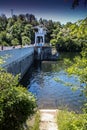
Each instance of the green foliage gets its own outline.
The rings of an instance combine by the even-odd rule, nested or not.
[[[86,102],[83,108],[83,113],[81,114],[77,114],[73,112],[64,111],[60,111],[58,112],[57,121],[59,129],[60,130],[86,130],[87,128],[87,102]],[[72,60],[74,61],[72,63],[69,59],[65,59],[65,63],[67,67],[68,64],[67,70],[66,68],[66,73],[67,71],[69,75],[73,75],[71,74],[78,76],[79,79],[81,83],[85,83],[84,84],[83,88],[84,87],[83,91],[87,97],[87,48],[86,48],[81,52],[81,56],[76,57]],[[75,88],[72,89],[75,90]]]
[[[35,121],[33,126],[31,130],[41,130],[39,129],[40,123],[40,113],[38,111],[35,116]]]
[[[87,130],[87,114],[77,114],[73,112],[63,111],[58,111],[57,121],[59,130]]]
[[[65,25],[54,28],[51,37],[52,35],[51,41],[52,45],[55,45],[58,51],[69,51],[71,52],[74,51],[72,52],[77,51],[75,52],[79,51],[82,51],[82,48],[87,46],[87,25],[86,27],[87,22],[87,18],[86,18],[83,20],[78,21],[75,23],[68,23]]]
[[[33,114],[35,110],[34,109],[36,106],[36,102],[34,96],[30,93],[24,88],[22,86],[18,85],[18,76],[14,77],[13,75],[6,72],[2,70],[0,70],[0,130],[5,130],[3,129],[12,130],[21,130],[23,128],[23,124],[26,122],[27,118]]]
[[[57,77],[58,78],[54,78],[55,81],[60,83],[64,85],[64,86],[71,87],[72,92],[73,91],[78,91],[76,90],[80,89],[79,83],[78,85],[77,83],[65,82],[64,80]],[[78,83],[78,80],[77,81]]]
[[[58,111],[57,121],[59,130],[86,130],[87,128],[87,102],[85,99],[85,103],[83,107],[83,113],[81,114],[77,114],[74,112],[70,112],[66,110],[67,111]],[[65,59],[66,71],[69,75],[70,76],[74,75],[74,76],[76,75],[80,81],[81,84],[83,84],[82,87],[80,86],[81,89],[83,89],[83,94],[84,92],[87,97],[87,47],[85,47],[81,53],[81,55],[80,56],[76,56],[73,60],[73,62],[68,59]],[[74,88],[72,86],[72,90],[75,91],[76,91],[77,86],[78,88],[78,83],[75,88],[75,85]],[[63,82],[59,79],[54,79],[58,82]],[[69,86],[71,86],[70,83]]]
[[[3,13],[0,17],[0,32],[5,30],[7,25],[7,19],[5,15]]]
[[[80,20],[75,23],[73,23],[69,22],[62,26],[60,22],[53,22],[52,20],[48,20],[40,18],[40,19],[41,20],[37,21],[34,15],[30,14],[21,14],[17,16],[15,15],[11,18],[6,18],[6,16],[4,15],[0,16],[0,45],[2,46],[6,45],[4,46],[10,45],[8,46],[21,45],[25,45],[26,43],[31,44],[29,43],[34,43],[34,26],[41,24],[43,24],[47,29],[47,34],[45,39],[46,41],[46,43],[50,43],[57,48],[58,51],[71,51],[69,52],[76,51],[81,51],[83,47],[87,46],[87,18]],[[18,44],[17,42],[18,40]]]
[[[3,60],[4,59],[0,58],[0,64],[3,64]]]
[[[5,46],[9,44],[7,44],[6,31],[2,31],[0,34],[0,45]]]
[[[50,42],[53,47],[57,42],[57,40],[56,39],[52,39]]]
[[[27,45],[25,44],[29,45],[31,42],[30,38],[26,36],[23,36],[22,39],[22,45]]]
[[[37,111],[36,112],[32,117],[28,118],[28,120],[26,122],[26,127],[25,125],[26,128],[24,129],[29,130],[40,130],[39,125],[40,127],[40,113],[41,112]]]
[[[81,82],[81,83],[85,83],[86,87],[87,85],[87,48],[81,52],[81,54],[82,56],[75,57],[73,60],[73,64],[71,61],[71,66],[68,68],[67,68],[66,72],[67,71],[69,75],[73,74],[78,76]],[[68,61],[65,61],[66,66],[68,63]]]
[[[7,61],[5,60],[11,57],[11,55],[9,54],[5,54],[4,56],[0,56],[0,65],[1,67],[1,64],[5,63]],[[2,68],[0,68],[0,69],[1,69]]]
[[[80,3],[81,5],[80,0],[73,0],[72,5],[72,7],[73,9],[77,7],[77,5],[78,7]],[[82,3],[83,1],[84,6],[85,8],[87,4],[87,0],[83,0]]]
[[[29,45],[32,41],[34,44],[34,34],[33,29],[32,27],[36,25],[37,25],[37,21],[34,15],[30,14],[25,14],[27,15],[21,14],[18,16],[15,15],[11,18],[6,18],[6,16],[4,15],[0,16],[0,45],[3,46],[12,46],[23,45],[21,44],[25,45],[26,43],[23,42],[27,42]]]
[[[16,38],[14,38],[11,42],[12,45],[15,46],[19,45],[19,40]]]

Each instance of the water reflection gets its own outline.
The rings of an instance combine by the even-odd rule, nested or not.
[[[81,89],[75,90],[77,91],[72,91],[71,88],[73,86],[69,86],[69,84],[73,84],[77,87],[81,85],[80,84],[76,77],[72,76],[73,77],[69,77],[64,71],[65,66],[64,65],[63,60],[58,60],[57,62],[53,62],[47,61],[42,62],[39,66],[34,67],[31,78],[29,78],[30,83],[28,85],[28,90],[33,93],[36,97],[37,99],[37,103],[39,108],[44,108],[42,109],[51,108],[49,109],[54,108],[63,109],[67,107],[69,110],[80,111],[82,106],[83,106],[84,101],[85,97],[80,90]],[[60,81],[56,81],[55,78],[60,79]],[[67,85],[68,81],[69,83],[67,87]],[[65,82],[66,84],[63,83]]]

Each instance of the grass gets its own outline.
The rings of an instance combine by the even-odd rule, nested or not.
[[[35,115],[31,118],[27,120],[26,125],[27,123],[27,130],[41,130],[39,129],[40,121],[40,113],[37,111]]]
[[[38,111],[35,116],[35,121],[33,126],[31,130],[39,130],[40,119],[40,115]]]
[[[87,114],[77,114],[73,112],[63,111],[58,111],[57,120],[57,122],[59,130],[87,130]]]

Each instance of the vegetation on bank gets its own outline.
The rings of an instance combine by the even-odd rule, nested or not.
[[[73,112],[63,111],[59,111],[57,117],[57,121],[59,130],[87,130],[87,113],[81,114],[77,114]]]
[[[78,76],[79,79],[81,84],[83,84],[82,87],[83,88],[82,91],[87,97],[87,48],[84,48],[82,52],[81,51],[81,56],[76,56],[73,60],[73,62],[69,61],[70,60],[65,60],[66,67],[68,64],[68,69],[67,67],[66,72],[70,75],[74,75]]]
[[[27,128],[26,126],[26,130],[40,130],[39,125],[40,127],[40,114],[38,110],[33,116],[34,117],[29,118],[26,122]]]
[[[41,19],[38,21],[33,14],[21,14],[17,16],[18,15],[13,15],[13,17],[9,18],[8,18],[3,14],[4,15],[0,16],[0,44],[2,47],[3,49],[3,46],[13,46],[22,45],[29,44],[27,45],[34,43],[34,31],[35,33],[34,27],[40,24],[44,24],[47,28],[49,31],[49,33],[47,35],[46,41],[49,42],[51,31],[52,33],[53,24],[52,20],[43,20]]]
[[[29,117],[33,114],[34,114],[36,106],[36,102],[34,96],[30,93],[26,90],[28,89],[23,88],[22,86],[18,84],[18,76],[16,76],[16,77],[11,74],[10,74],[5,71],[1,69],[0,70],[0,130],[5,130],[3,129],[12,130],[22,130],[24,127],[24,125],[26,121],[28,118]]]
[[[58,112],[57,122],[58,124],[59,130],[87,130],[87,102],[86,100],[84,105],[83,112],[82,114],[77,114],[73,112],[66,111],[62,111],[64,110]],[[87,95],[87,48],[86,48],[81,52],[81,56],[79,57],[75,57],[72,63],[70,60],[66,59],[68,60],[65,60],[66,67],[68,64],[68,68],[65,70],[67,71],[69,75],[73,75],[71,74],[77,75],[80,81],[80,82],[84,84],[82,87],[82,91],[85,95],[86,97]]]
[[[52,45],[56,46],[57,50],[60,51],[67,51],[71,52],[70,51],[72,52],[77,51],[75,52],[82,51],[82,48],[86,46],[87,46],[87,25],[86,27],[87,22],[87,18],[83,20],[80,20],[75,23],[68,22],[68,23],[62,26],[60,25],[56,25],[54,30],[53,28],[52,36],[51,34],[52,38],[51,41],[50,41]]]
[[[17,16],[18,15],[13,15],[13,17],[12,18],[8,18],[3,14],[4,15],[0,16],[0,47],[1,45],[3,50],[3,46],[15,46],[20,45],[22,46],[26,44],[33,44],[34,42],[34,31],[35,33],[34,27],[40,24],[42,24],[46,27],[48,31],[46,37],[46,43],[51,43],[51,45],[56,46],[57,50],[60,51],[81,51],[83,47],[85,47],[87,43],[87,18],[86,18],[82,20],[78,20],[77,22],[73,23],[69,22],[64,25],[63,25],[59,22],[55,22],[51,20],[48,20],[40,18],[39,22],[33,14],[21,14]]]

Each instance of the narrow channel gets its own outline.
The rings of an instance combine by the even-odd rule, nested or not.
[[[86,99],[85,95],[82,93],[80,89],[72,90],[72,86],[68,84],[72,84],[77,87],[81,85],[80,84],[77,78],[73,76],[69,77],[65,71],[64,73],[65,66],[63,60],[63,58],[67,57],[71,59],[76,55],[74,54],[75,55],[68,53],[62,53],[64,54],[60,54],[60,58],[61,57],[58,61],[46,61],[35,63],[31,69],[30,69],[24,77],[22,81],[23,85],[26,86],[27,86],[28,90],[29,91],[34,94],[37,100],[38,108],[43,109],[67,109],[71,111],[72,110],[76,112],[80,112],[82,107],[83,107],[84,101],[84,99]],[[31,70],[32,73],[30,73],[30,70]]]

